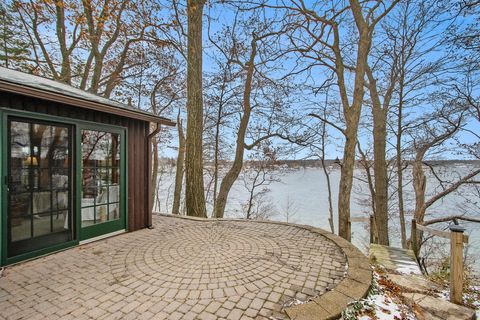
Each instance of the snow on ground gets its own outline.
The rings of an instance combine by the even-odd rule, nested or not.
[[[374,277],[369,295],[364,299],[352,303],[342,314],[342,320],[408,320],[415,320],[416,318],[410,307],[402,303],[398,296],[397,296],[393,287],[392,289],[389,285],[377,271],[374,271]]]
[[[466,298],[469,299],[467,298],[472,298],[472,304],[475,306],[476,310],[476,315],[477,319],[480,319],[480,286],[476,286],[472,287],[472,292],[476,293],[476,296],[474,296],[470,297],[468,294]]]
[[[385,271],[377,265],[374,269],[372,287],[367,297],[361,300],[351,303],[347,309],[342,314],[341,320],[416,320],[417,318],[411,308],[401,301],[400,296],[399,288],[394,285],[383,276]],[[480,286],[472,286],[464,292],[464,305],[475,308],[477,318],[480,319]],[[444,289],[438,293],[438,297],[449,301],[449,293],[448,284],[444,284]],[[404,273],[409,275],[409,272]]]
[[[372,287],[367,297],[361,300],[351,303],[347,309],[343,312],[341,320],[416,320],[417,318],[411,308],[407,305],[403,303],[399,296],[398,288],[389,281],[385,279],[382,275],[384,271],[377,265],[373,273]],[[471,286],[464,294],[464,301],[465,305],[476,309],[477,319],[480,319],[480,286]],[[444,290],[438,293],[438,297],[449,301],[450,293],[447,285]]]
[[[469,290],[465,290],[463,297],[463,301],[465,305],[475,309],[476,311],[476,315],[477,319],[480,319],[480,286],[470,286]],[[450,298],[450,292],[448,288],[446,288],[439,293],[439,297],[449,301]]]
[[[405,306],[400,305],[387,295],[383,294],[376,294],[371,296],[367,297],[367,302],[374,306],[372,312],[378,320],[403,319],[415,319],[414,315],[406,314],[405,311]],[[369,315],[364,315],[357,318],[360,320],[369,320],[373,318]]]
[[[395,269],[398,272],[402,274],[408,275],[413,274],[421,275],[420,269],[416,263],[410,263],[404,262]]]

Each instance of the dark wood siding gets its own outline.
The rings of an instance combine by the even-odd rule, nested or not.
[[[151,212],[149,212],[149,183],[150,169],[148,165],[149,153],[149,147],[147,141],[147,137],[149,130],[149,123],[144,121],[127,118],[119,116],[76,107],[69,105],[65,105],[15,94],[4,92],[0,92],[0,107],[2,107],[70,118],[126,127],[128,140],[126,153],[128,163],[127,167],[128,175],[128,208],[127,212],[128,220],[128,227],[129,231],[137,230],[149,226]]]

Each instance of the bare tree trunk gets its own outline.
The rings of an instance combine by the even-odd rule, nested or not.
[[[463,177],[446,189],[432,197],[427,202],[425,199],[426,183],[427,183],[425,174],[423,168],[423,160],[425,155],[431,148],[439,145],[454,135],[459,129],[463,123],[463,113],[458,119],[454,120],[450,119],[448,120],[451,127],[446,128],[444,132],[436,136],[428,142],[418,145],[414,139],[414,145],[417,152],[413,164],[412,174],[413,176],[413,183],[415,194],[415,205],[414,218],[417,223],[423,223],[426,209],[441,198],[456,190],[460,186],[471,178],[480,173],[479,169]],[[422,234],[417,232],[417,249],[419,252],[420,249]]]
[[[426,176],[423,169],[423,157],[428,149],[424,149],[419,153],[418,153],[413,164],[413,182],[415,193],[415,208],[414,217],[417,223],[423,224],[425,217],[426,210],[436,202],[449,194],[455,191],[461,186],[469,181],[480,173],[480,169],[477,169],[463,176],[442,191],[438,193],[426,200],[425,194],[426,188]],[[421,244],[422,232],[417,231],[417,248],[420,249]]]
[[[355,162],[355,149],[357,138],[357,130],[358,126],[348,128],[351,130],[346,131],[346,140],[344,150],[339,187],[338,206],[339,224],[339,235],[349,241],[351,240],[350,219],[350,204],[351,192],[353,181],[353,173]]]
[[[222,101],[220,101],[218,110],[217,115],[217,121],[215,125],[215,134],[214,157],[214,161],[213,184],[213,210],[215,210],[217,200],[218,186],[219,164],[219,152],[220,136],[220,132],[221,118],[223,110],[223,105]],[[222,99],[223,97],[223,89],[222,87]]]
[[[325,177],[326,177],[328,197],[329,211],[329,216],[328,220],[330,227],[332,233],[335,233],[334,223],[333,221],[334,217],[333,216],[333,207],[332,194],[330,176],[325,164],[325,149],[326,145],[327,133],[326,123],[322,121],[322,128],[320,137],[321,139],[321,163]],[[328,92],[327,92],[325,104],[325,109],[328,105]],[[324,108],[324,116],[326,119],[326,113]]]
[[[152,145],[152,168],[151,187],[152,185],[151,192],[151,202],[152,206],[155,203],[156,195],[158,192],[157,184],[158,176],[159,159],[158,154],[158,140],[156,135],[154,136],[153,136],[151,141]],[[151,209],[153,210],[153,206]]]
[[[335,55],[335,60],[336,66],[335,71],[338,77],[337,81],[339,86],[345,121],[345,127],[344,134],[346,139],[344,148],[343,159],[339,188],[338,205],[339,235],[349,241],[351,240],[350,219],[350,204],[351,192],[353,181],[353,174],[355,163],[355,151],[359,121],[364,95],[365,76],[367,65],[368,56],[370,49],[373,29],[375,25],[379,20],[374,21],[371,25],[368,25],[369,21],[365,20],[360,3],[356,0],[349,0],[351,9],[359,35],[356,63],[353,96],[351,104],[349,103],[345,79],[345,68],[339,42],[340,37],[338,29],[334,28],[334,44],[333,48]]]
[[[404,87],[403,82],[404,82],[403,71],[400,76],[399,89],[399,95],[400,99],[398,109],[397,131],[396,142],[396,152],[397,180],[397,191],[398,203],[400,226],[402,247],[406,249],[408,246],[407,242],[406,229],[405,216],[404,205],[403,186],[402,145],[402,139],[403,129],[402,125],[403,111],[403,91]]]
[[[371,165],[369,162],[365,153],[362,149],[360,143],[357,143],[357,145],[359,152],[361,156],[361,160],[360,162],[363,167],[364,167],[367,177],[367,182],[371,197],[371,204],[372,214],[375,215],[376,208],[375,203],[375,189],[372,175],[371,170]]]
[[[374,166],[374,172],[375,192],[374,196],[375,209],[374,214],[378,240],[378,244],[389,246],[388,213],[388,179],[386,155],[387,126],[387,116],[397,77],[396,71],[392,70],[390,74],[390,80],[386,90],[383,96],[383,106],[380,100],[380,95],[377,86],[377,81],[374,76],[372,71],[368,65],[366,69],[366,74],[369,80],[368,86],[372,103],[373,127]]]
[[[425,199],[426,181],[426,177],[422,165],[423,154],[421,157],[417,155],[413,164],[413,173],[412,171],[413,179],[413,183],[415,194],[415,205],[414,218],[416,222],[421,224],[423,222],[426,208],[425,207]],[[421,242],[421,233],[419,235],[417,230],[417,247],[419,250]]]
[[[426,184],[426,177],[422,165],[422,158],[416,158],[413,164],[413,183],[415,194],[415,206],[414,217],[417,223],[422,223],[424,219],[425,196]]]
[[[213,180],[213,211],[215,210],[217,199],[219,179],[220,153],[220,142],[221,128],[224,108],[225,102],[224,98],[226,93],[227,84],[229,77],[230,64],[228,62],[223,72],[222,82],[220,96],[218,106],[217,115],[215,126],[214,149],[214,168],[212,180]],[[211,216],[215,216],[214,211]],[[232,55],[235,53],[232,49]]]
[[[184,172],[185,150],[185,140],[182,121],[180,118],[180,112],[177,117],[177,122],[179,145],[176,166],[175,186],[174,191],[174,198],[172,208],[172,214],[179,214],[181,199],[182,188]]]
[[[252,210],[254,197],[255,187],[251,187],[253,188],[249,191],[249,198],[247,207],[247,211],[246,218],[247,220],[251,219],[251,212]],[[253,183],[253,186],[255,186],[255,180]]]
[[[0,9],[2,9],[2,14],[3,18],[5,18],[3,24],[3,33],[2,37],[3,45],[3,50],[5,54],[4,59],[5,63],[4,67],[9,68],[9,56],[8,51],[9,53],[9,48],[7,40],[8,40],[7,33],[8,30],[6,18],[7,12],[5,11],[3,11],[3,6],[1,6]],[[3,12],[5,12],[5,16],[3,13]]]
[[[330,227],[332,233],[335,233],[333,218],[333,210],[332,193],[331,188],[330,175],[326,167],[325,166],[325,162],[324,155],[322,155],[321,162],[324,173],[326,178],[327,186],[328,197],[329,209],[329,216],[328,220]]]
[[[375,221],[378,235],[378,243],[382,245],[389,245],[388,228],[388,180],[386,156],[386,109],[383,109],[379,106],[375,107],[375,103],[372,112],[373,110],[373,129],[374,151],[375,205]]]
[[[67,47],[66,40],[65,15],[65,6],[63,1],[58,1],[55,6],[56,12],[56,28],[57,38],[59,42],[62,59],[60,77],[58,80],[67,84],[71,84],[71,72],[70,53]]]
[[[161,212],[160,209],[161,205],[159,192],[157,192],[155,196],[156,196],[155,199],[156,206],[159,212]],[[155,189],[158,190],[160,190],[160,182],[159,180],[155,186]]]
[[[247,72],[243,97],[243,114],[241,118],[237,134],[235,157],[231,167],[221,182],[216,203],[214,210],[214,214],[215,218],[223,218],[227,200],[230,190],[240,173],[243,165],[243,159],[245,148],[245,139],[251,112],[251,105],[250,101],[253,78],[255,67],[254,63],[256,54],[256,39],[251,40],[251,51],[248,64],[246,64]]]
[[[203,131],[203,107],[202,84],[202,20],[204,0],[188,0],[187,4],[188,26],[187,93],[187,123],[186,146],[186,157],[185,161],[186,171],[186,203],[187,215],[207,218],[205,200],[203,176],[203,143],[202,139]]]

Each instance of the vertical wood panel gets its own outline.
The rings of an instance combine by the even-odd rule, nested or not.
[[[136,226],[136,222],[134,218],[136,214],[136,207],[135,190],[136,180],[134,171],[135,167],[134,164],[135,160],[135,152],[134,148],[135,144],[135,130],[133,121],[129,120],[129,148],[128,152],[129,156],[129,183],[130,187],[129,198],[131,202],[130,205],[130,212],[131,214],[129,218],[131,219],[131,230],[135,230]]]
[[[127,148],[126,153],[128,161],[127,165],[128,185],[127,190],[128,188],[128,210],[129,214],[127,218],[128,220],[128,230],[134,230],[133,216],[133,209],[134,201],[132,198],[133,187],[132,189],[133,182],[133,178],[131,173],[132,167],[132,159],[131,155],[132,149],[132,129],[130,125],[130,121],[127,121],[126,125],[128,128]]]
[[[152,214],[149,212],[150,186],[150,181],[149,177],[150,167],[150,161],[149,146],[147,138],[149,131],[149,127],[146,122],[141,123],[143,147],[142,152],[143,156],[144,168],[145,168],[142,173],[144,178],[144,190],[143,199],[144,197],[143,206],[143,218],[146,228],[151,224],[149,221],[149,216]]]
[[[135,163],[140,165],[135,165],[136,186],[140,187],[135,188],[135,192],[134,196],[136,200],[135,214],[134,215],[136,222],[136,228],[140,228],[144,221],[143,216],[142,203],[143,205],[142,193],[144,193],[145,187],[143,179],[143,173],[140,169],[141,167],[145,168],[140,164],[143,164],[144,155],[142,155],[142,141],[143,143],[141,128],[141,124],[137,121],[135,121],[135,157],[136,155]]]
[[[152,225],[152,214],[153,204],[151,198],[152,188],[154,188],[151,182],[152,160],[152,149],[151,144],[147,137],[150,133],[150,125],[147,123],[145,123],[144,128],[145,132],[144,133],[146,160],[145,166],[148,169],[144,171],[145,175],[147,189],[145,203],[145,219],[147,227]]]
[[[128,219],[129,221],[129,230],[136,230],[135,220],[134,217],[137,213],[135,209],[136,201],[134,195],[136,183],[134,171],[135,165],[134,166],[135,161],[134,152],[135,138],[134,134],[135,132],[132,120],[128,120],[128,146],[127,150],[128,160],[128,185],[129,193],[128,191],[129,211]]]
[[[135,200],[134,216],[135,224],[135,228],[139,228],[142,218],[142,212],[139,210],[141,206],[140,187],[142,184],[142,180],[138,170],[141,165],[141,162],[139,162],[139,149],[141,142],[138,138],[139,134],[138,129],[138,123],[135,121],[133,121],[134,135],[134,150],[133,154],[134,158],[134,164],[135,162],[133,173],[135,176],[135,185],[137,186],[134,190],[134,194],[133,196]]]

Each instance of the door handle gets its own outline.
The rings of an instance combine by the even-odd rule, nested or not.
[[[10,180],[8,176],[4,176],[4,183],[6,186],[6,191],[9,192],[10,190]]]

